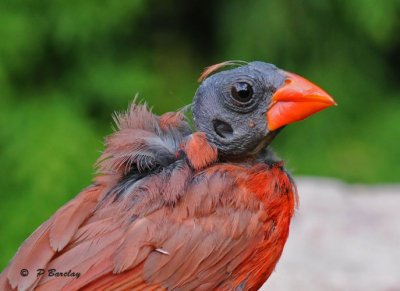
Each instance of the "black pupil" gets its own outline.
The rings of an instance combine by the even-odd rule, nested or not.
[[[251,85],[245,82],[238,82],[233,86],[231,90],[232,96],[234,99],[240,102],[247,102],[252,98],[253,92]]]

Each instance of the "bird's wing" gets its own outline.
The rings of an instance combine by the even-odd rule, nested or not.
[[[100,237],[97,230],[93,231],[98,221],[91,222],[78,233],[94,232],[94,236],[87,234],[85,238],[72,243],[70,249],[50,263],[51,267],[57,269],[64,267],[81,270],[82,276],[78,279],[67,279],[68,283],[64,286],[65,290],[75,290],[83,287],[89,290],[131,290],[156,289],[191,290],[197,288],[201,290],[211,290],[227,279],[230,275],[254,250],[257,244],[266,238],[272,229],[272,224],[266,224],[267,215],[260,205],[247,197],[247,189],[235,184],[233,179],[219,172],[197,176],[175,206],[165,205],[143,217],[139,217],[129,224],[126,214],[119,212],[117,220],[121,221],[120,226],[115,227],[115,221],[111,223],[109,232]],[[53,279],[46,282],[42,280],[44,290],[53,289],[61,279]],[[91,251],[86,245],[91,245],[99,240],[102,250],[93,249],[96,254],[87,254]]]
[[[41,226],[23,243],[10,263],[0,275],[0,290],[8,290],[15,287],[21,290],[27,290],[52,279],[47,276],[36,276],[37,269],[48,269],[58,265],[60,271],[82,264],[83,269],[88,266],[92,267],[89,257],[96,256],[95,262],[107,254],[99,252],[111,251],[113,247],[108,247],[107,243],[113,245],[109,240],[123,234],[123,230],[119,221],[112,220],[111,217],[116,210],[115,204],[98,206],[99,202],[104,200],[117,184],[121,184],[128,172],[133,171],[130,175],[140,179],[150,174],[153,169],[159,167],[164,167],[174,160],[177,148],[184,137],[190,133],[190,129],[182,112],[170,112],[159,117],[151,113],[145,105],[136,105],[135,100],[126,113],[116,115],[115,119],[118,130],[106,140],[106,149],[98,161],[99,172],[104,174],[97,177],[94,185],[82,191],[79,195],[57,211],[52,217]],[[22,268],[31,273],[27,276],[21,275]],[[153,208],[147,207],[149,212],[157,208],[153,204]],[[71,261],[63,261],[59,258],[67,258]],[[120,191],[124,187],[123,182]],[[83,258],[88,261],[85,264]],[[121,215],[126,212],[121,211]]]
[[[164,115],[158,119],[141,107],[135,108],[124,118],[120,118],[119,130],[108,140],[101,167],[103,171],[113,173],[100,176],[95,185],[87,189],[59,210],[26,240],[10,264],[0,276],[0,289],[39,290],[76,290],[82,288],[89,290],[119,290],[194,289],[211,290],[229,277],[236,285],[246,278],[232,277],[231,273],[246,259],[252,257],[256,245],[269,239],[278,240],[272,234],[279,225],[279,221],[272,221],[271,216],[281,212],[279,207],[273,207],[272,214],[266,213],[265,208],[269,202],[254,198],[260,184],[264,187],[262,195],[275,191],[281,199],[289,201],[275,182],[265,186],[266,176],[252,176],[247,168],[238,166],[229,166],[222,170],[217,166],[206,167],[216,160],[216,150],[207,143],[204,134],[194,134],[186,138],[186,129],[178,131],[174,129],[182,125],[182,117],[176,114]],[[21,269],[29,269],[30,275],[23,277],[19,274]],[[37,269],[45,269],[45,274],[36,276]],[[48,270],[56,271],[59,276],[50,276]],[[253,181],[254,190],[244,181]],[[279,257],[281,249],[280,245],[277,252]],[[257,254],[252,260],[258,260]]]
[[[241,185],[236,184],[234,179],[223,173],[215,171],[211,173],[204,172],[192,179],[181,198],[174,206],[166,204],[142,217],[133,214],[135,208],[127,205],[133,199],[128,195],[116,200],[111,195],[106,203],[96,207],[96,203],[91,204],[94,209],[85,212],[91,215],[77,228],[67,223],[79,220],[79,211],[72,211],[72,205],[76,205],[75,210],[81,209],[89,197],[95,198],[97,191],[95,187],[89,189],[61,209],[29,238],[6,271],[12,287],[24,290],[34,286],[39,290],[76,290],[83,287],[89,290],[140,290],[144,288],[184,290],[199,288],[203,290],[211,290],[221,282],[225,281],[235,268],[239,265],[253,252],[256,245],[272,231],[265,225],[266,215],[258,203],[249,199],[247,190]],[[70,271],[81,276],[50,277],[47,273],[50,268],[62,273]],[[135,204],[141,204],[143,212],[154,205],[145,200],[136,199]],[[59,225],[67,229],[74,228],[72,235],[68,232],[54,231]],[[21,267],[31,271],[31,275],[24,277],[19,276]],[[46,269],[46,274],[36,278],[36,272],[38,268]],[[62,209],[71,209],[71,215],[63,214]],[[155,180],[148,179],[147,184],[156,185]],[[146,181],[143,181],[140,187],[146,187]],[[84,193],[87,199],[81,200]],[[58,233],[56,238],[51,233]]]
[[[40,280],[36,276],[36,269],[45,268],[53,257],[68,244],[84,220],[88,218],[96,206],[103,187],[99,186],[91,186],[84,190],[74,199],[61,208],[47,221],[38,228],[22,245],[7,268],[3,272],[0,277],[0,290],[7,290],[11,288],[17,288],[20,290],[26,290],[35,285]],[[31,275],[25,276],[20,275],[23,268],[29,271]]]
[[[77,290],[81,288],[91,290],[152,290],[163,289],[186,290],[197,288],[201,290],[212,290],[224,282],[228,289],[239,284],[247,278],[232,277],[232,272],[253,254],[255,249],[262,241],[275,240],[274,231],[279,221],[272,221],[271,214],[266,213],[259,200],[253,198],[254,191],[242,182],[259,178],[249,177],[248,169],[237,166],[230,166],[226,169],[220,171],[216,165],[188,179],[192,169],[179,163],[167,177],[165,172],[145,178],[129,186],[127,192],[122,194],[117,191],[98,204],[99,188],[91,187],[61,209],[26,241],[6,271],[11,286],[24,290],[35,287],[39,290]],[[81,276],[50,277],[47,272],[51,268],[63,273],[70,271]],[[26,277],[19,276],[21,267],[30,270],[33,274]],[[36,272],[38,268],[46,269],[46,274],[36,278]],[[171,200],[171,196],[174,191],[181,194],[179,200]],[[264,189],[274,189],[276,185],[272,183]],[[63,232],[56,228],[59,226],[68,231]],[[281,194],[283,201],[288,199]]]

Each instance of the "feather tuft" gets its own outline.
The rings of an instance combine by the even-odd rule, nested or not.
[[[216,64],[210,66],[205,68],[205,69],[201,75],[198,79],[198,82],[201,82],[208,77],[208,76],[222,68],[226,67],[227,66],[238,66],[236,67],[247,65],[248,63],[249,62],[238,60],[233,60],[231,61],[227,61]]]

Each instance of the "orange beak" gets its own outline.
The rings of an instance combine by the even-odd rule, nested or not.
[[[295,74],[289,72],[283,71],[287,78],[284,85],[275,92],[272,99],[272,103],[267,113],[269,129],[271,131],[275,130],[285,125],[302,120],[313,114],[338,103],[323,90],[309,81]]]

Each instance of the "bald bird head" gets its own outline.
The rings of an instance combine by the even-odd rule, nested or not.
[[[211,143],[215,145],[223,155],[247,155],[255,152],[268,145],[280,130],[286,125],[306,118],[311,115],[336,103],[325,91],[300,76],[282,70],[271,64],[256,61],[230,70],[219,72],[207,77],[212,72],[227,65],[231,66],[232,62],[226,62],[207,68],[201,79],[205,79],[196,92],[192,108],[192,112],[196,129],[205,133]]]

